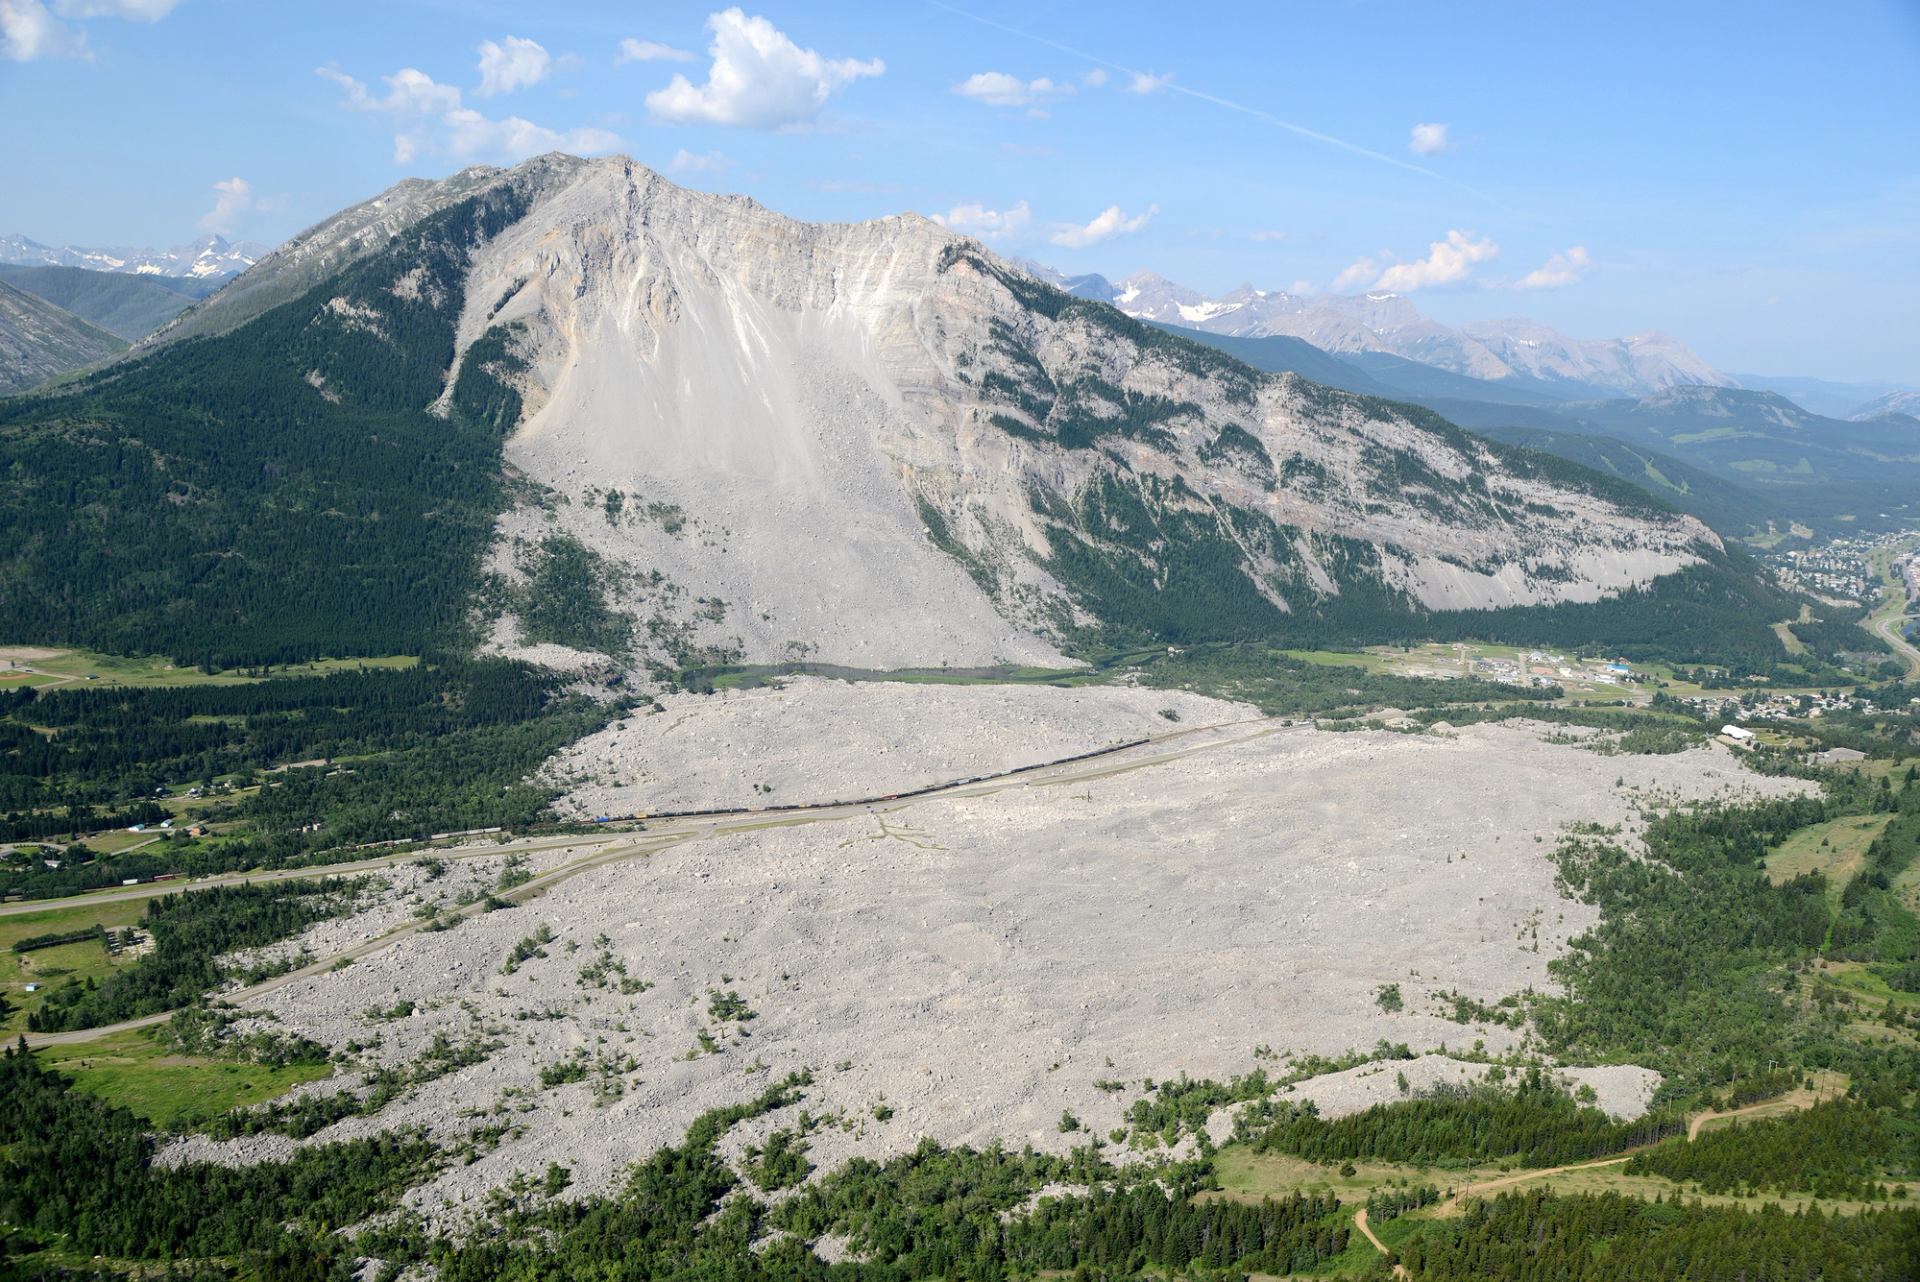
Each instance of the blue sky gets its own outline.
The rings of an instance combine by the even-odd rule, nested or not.
[[[472,163],[507,163],[549,148],[623,151],[689,185],[743,193],[805,219],[859,219],[913,208],[985,236],[1002,251],[1114,276],[1147,267],[1198,289],[1413,287],[1420,307],[1443,320],[1525,314],[1586,338],[1665,328],[1725,370],[1920,383],[1920,4],[1899,0],[1806,6],[1307,3],[762,3],[729,12],[713,4],[352,0],[0,0],[0,228],[56,244],[177,244],[207,229],[271,242],[410,175],[438,176]]]

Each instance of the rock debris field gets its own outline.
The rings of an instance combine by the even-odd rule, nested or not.
[[[809,1140],[817,1167],[907,1151],[921,1139],[1063,1149],[1117,1127],[1147,1078],[1230,1077],[1301,1054],[1339,1055],[1387,1039],[1421,1051],[1512,1044],[1513,1031],[1444,1019],[1440,991],[1491,1001],[1548,979],[1547,964],[1596,914],[1558,895],[1549,851],[1570,822],[1621,824],[1630,842],[1646,801],[1791,791],[1804,784],[1749,775],[1724,748],[1603,759],[1522,722],[1441,733],[1324,732],[1270,722],[1240,727],[1189,756],[1067,783],[1016,783],[988,796],[920,801],[843,818],[685,841],[657,854],[584,872],[522,907],[482,915],[263,996],[274,1027],[337,1047],[376,1039],[365,1064],[411,1064],[436,1038],[493,1045],[487,1057],[404,1094],[377,1116],[341,1121],[306,1143],[417,1125],[450,1142],[489,1122],[512,1122],[505,1138],[410,1195],[420,1210],[453,1223],[479,1212],[487,1190],[555,1161],[573,1171],[571,1197],[614,1188],[634,1161],[680,1138],[699,1112],[747,1099],[790,1070],[814,1071],[803,1108],[830,1121]],[[1298,1084],[1328,1112],[1346,1112],[1397,1095],[1396,1067],[1417,1087],[1479,1071],[1435,1053],[1407,1064],[1372,1065]],[[1060,744],[949,740],[950,758],[930,746],[938,718],[921,717],[917,741],[895,755],[913,771],[995,765],[965,751],[1042,759]],[[1114,704],[1085,718],[1097,733],[1128,737],[1158,706],[1191,704],[1157,692],[1076,691]],[[1615,1067],[1578,1073],[1617,1114],[1643,1109],[1654,1075]],[[238,1161],[287,1150],[295,1141],[269,1134],[224,1144],[201,1138],[176,1143],[170,1158]],[[867,776],[830,721],[813,741],[827,793]],[[710,801],[769,768],[709,759]],[[794,1107],[735,1130],[732,1154],[796,1119]],[[504,974],[507,957],[544,927],[553,937]],[[680,788],[694,758],[649,760]],[[710,703],[724,719],[763,705],[745,697]],[[1382,1010],[1377,992],[1398,983],[1405,1009]],[[392,892],[432,896],[452,875]],[[809,694],[793,704],[808,723],[823,706]],[[351,1071],[308,1090],[351,1088]],[[392,904],[369,906],[370,920],[392,920]],[[1063,1134],[1063,1111],[1085,1128]],[[353,922],[321,928],[351,938]]]
[[[884,795],[965,777],[1016,768],[1198,726],[1255,719],[1255,708],[1179,691],[1128,688],[851,682],[804,676],[753,690],[667,697],[662,712],[638,715],[578,742],[556,758],[548,773],[572,786],[563,807],[577,816],[622,815],[655,810],[820,802]]]

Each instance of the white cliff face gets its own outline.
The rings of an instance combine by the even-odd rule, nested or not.
[[[1694,521],[1630,515],[1591,495],[1511,473],[1472,437],[1441,435],[1288,377],[1262,378],[1145,344],[1110,311],[1033,311],[1009,283],[1033,283],[937,225],[909,215],[856,225],[804,225],[750,202],[682,190],[629,161],[614,159],[555,169],[525,216],[475,256],[459,346],[502,331],[523,358],[527,414],[506,449],[509,464],[553,494],[504,518],[495,569],[511,577],[516,549],[558,529],[634,572],[619,602],[659,638],[682,626],[698,644],[762,662],[798,657],[867,667],[1057,661],[1061,627],[1087,618],[1080,599],[1048,570],[1065,539],[1100,539],[1035,499],[1036,491],[1067,507],[1103,481],[1158,479],[1174,510],[1211,515],[1233,509],[1284,534],[1244,540],[1247,584],[1282,611],[1311,610],[1341,583],[1326,542],[1349,539],[1377,547],[1383,582],[1425,608],[1481,608],[1596,599],[1692,564],[1713,537]],[[1064,416],[1117,421],[1127,400],[1179,407],[1151,432],[1077,448],[1050,437]],[[1038,415],[1005,391],[1025,377],[1054,383],[1054,408]],[[1226,438],[1259,442],[1238,454],[1220,445]],[[1410,459],[1398,481],[1382,475]]]
[[[949,235],[917,217],[853,226],[807,226],[744,201],[684,191],[627,161],[595,162],[555,188],[476,259],[469,282],[462,346],[498,326],[513,327],[532,367],[525,381],[530,412],[507,447],[508,463],[560,497],[550,510],[521,509],[502,522],[499,568],[509,574],[514,542],[562,529],[610,560],[639,572],[622,603],[657,635],[685,623],[699,644],[761,663],[801,657],[866,667],[1067,662],[1052,643],[1009,620],[960,564],[936,546],[905,482],[920,467],[958,474],[956,443],[930,438],[924,401],[941,374],[930,359],[918,306],[936,287],[935,259]]]
[[[1356,587],[1408,609],[1489,608],[1599,599],[1696,563],[1718,541],[1691,519],[1622,508],[1416,412],[1265,374],[1136,324],[1104,304],[1066,298],[969,241],[914,215],[851,225],[801,224],[744,199],[684,191],[628,160],[544,157],[509,171],[472,170],[440,184],[407,184],[316,228],[255,268],[257,299],[309,287],[318,272],[398,244],[414,222],[475,192],[512,188],[514,220],[470,250],[446,405],[466,361],[508,380],[523,398],[505,450],[517,504],[500,519],[491,568],[509,587],[521,581],[529,549],[565,534],[600,555],[610,602],[635,620],[640,659],[814,660],[869,668],[1061,662],[1073,628],[1115,617],[1115,582],[1140,597],[1183,601],[1198,575],[1256,615],[1316,617]],[[529,645],[510,611],[494,624],[495,647],[552,661],[580,658]],[[431,277],[400,268],[386,290],[414,298]]]

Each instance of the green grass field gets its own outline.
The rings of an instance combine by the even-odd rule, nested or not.
[[[146,905],[141,901],[78,906],[0,918],[0,988],[14,1010],[0,1025],[0,1030],[10,1033],[24,1029],[28,1014],[44,1000],[44,993],[72,978],[82,980],[103,975],[130,964],[132,959],[112,957],[100,941],[89,940],[21,953],[13,951],[14,942],[36,936],[68,933],[97,925],[113,930],[138,923]],[[39,992],[27,993],[24,987],[31,982],[42,986]]]
[[[1893,816],[1884,814],[1869,816],[1849,816],[1808,827],[1792,834],[1766,857],[1766,871],[1772,884],[1782,884],[1800,875],[1817,872],[1825,874],[1829,883],[1829,897],[1837,905],[1839,896],[1863,863],[1867,850]]]
[[[75,649],[0,645],[0,688],[29,684],[44,688],[106,686],[173,686],[223,684],[244,684],[265,679],[236,669],[209,674],[193,667],[179,667],[163,656],[127,657]],[[274,677],[310,676],[363,667],[408,668],[419,663],[414,655],[364,658],[332,659],[273,667],[267,675]]]
[[[70,1077],[78,1088],[116,1103],[162,1128],[185,1123],[274,1098],[300,1084],[330,1076],[331,1065],[272,1067],[240,1061],[180,1055],[167,1045],[164,1033],[143,1029],[117,1034],[81,1045],[48,1048],[39,1052],[42,1062]]]
[[[1745,1206],[1751,1210],[1771,1201],[1791,1210],[1817,1205],[1826,1212],[1856,1213],[1869,1204],[1842,1199],[1814,1199],[1811,1195],[1768,1193],[1755,1196],[1709,1195],[1658,1176],[1627,1176],[1621,1164],[1529,1176],[1523,1169],[1494,1166],[1435,1168],[1383,1162],[1355,1162],[1353,1176],[1341,1176],[1339,1169],[1280,1154],[1256,1153],[1241,1145],[1227,1145],[1217,1156],[1220,1192],[1212,1195],[1255,1201],[1265,1197],[1283,1198],[1296,1193],[1332,1192],[1349,1205],[1360,1205],[1377,1189],[1431,1185],[1441,1190],[1443,1204],[1450,1192],[1483,1182],[1517,1176],[1521,1178],[1497,1191],[1520,1190],[1543,1186],[1563,1194],[1614,1193],[1649,1200],[1659,1197],[1671,1200],[1685,1188],[1685,1197],[1712,1204]],[[1434,1206],[1373,1227],[1390,1247],[1412,1233],[1419,1222],[1448,1212],[1444,1206]],[[1895,1205],[1920,1205],[1920,1188],[1910,1188],[1906,1200]],[[1707,1129],[1767,1115],[1764,1111],[1745,1118],[1709,1122]],[[1795,1105],[1783,1105],[1780,1111],[1789,1111]]]
[[[1822,978],[1833,983],[1850,994],[1869,1002],[1874,1010],[1882,1009],[1889,1002],[1901,1007],[1920,1006],[1920,994],[1902,992],[1889,986],[1869,964],[1860,962],[1835,962],[1823,964],[1820,971]]]

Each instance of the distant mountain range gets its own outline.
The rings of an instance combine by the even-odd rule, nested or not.
[[[1646,394],[1677,385],[1738,386],[1738,380],[1715,369],[1677,338],[1657,332],[1616,339],[1587,340],[1568,337],[1539,322],[1523,319],[1488,320],[1454,328],[1426,316],[1404,295],[1378,291],[1355,295],[1299,295],[1245,285],[1214,299],[1151,272],[1140,272],[1113,283],[1098,275],[1068,277],[1041,264],[1024,263],[1034,274],[1078,296],[1109,302],[1134,318],[1232,337],[1294,336],[1336,356],[1386,354],[1487,382],[1510,383],[1553,399]]]
[[[73,267],[103,272],[190,278],[203,280],[229,277],[243,271],[268,253],[270,247],[253,242],[230,242],[216,233],[172,249],[93,248],[74,246],[50,247],[20,235],[0,235],[0,264]]]
[[[96,271],[78,267],[0,265],[0,393],[23,391],[115,356],[220,287],[229,277],[198,278]]]
[[[1736,537],[1792,520],[1825,530],[1879,528],[1911,522],[1920,512],[1920,418],[1899,411],[1920,398],[1889,395],[1853,419],[1816,414],[1774,391],[1683,383],[1640,395],[1554,399],[1518,379],[1482,380],[1377,351],[1335,356],[1293,336],[1238,337],[1173,326],[1160,328],[1200,341],[1264,371],[1291,372],[1341,390],[1421,405],[1485,437],[1538,449],[1625,478]]]

